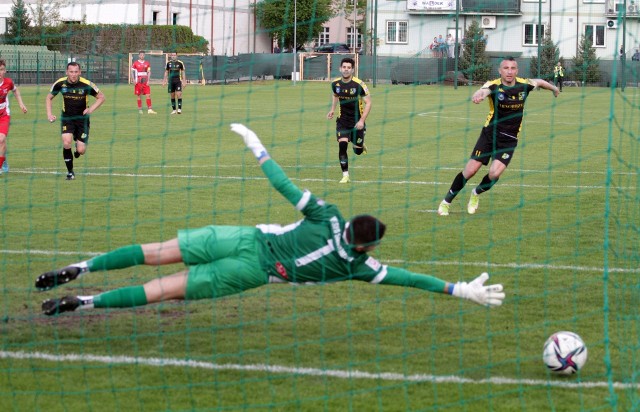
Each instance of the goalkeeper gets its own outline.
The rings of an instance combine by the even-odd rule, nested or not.
[[[162,265],[183,262],[188,268],[172,275],[155,279],[143,285],[122,288],[92,296],[68,296],[42,302],[42,310],[47,316],[82,309],[134,307],[174,299],[196,300],[223,297],[271,283],[319,284],[350,280],[366,281],[373,284],[407,286],[467,299],[484,306],[500,306],[505,296],[500,285],[483,285],[489,276],[485,272],[470,283],[460,282],[453,284],[432,276],[414,273],[403,269],[385,265],[367,254],[377,247],[385,233],[386,226],[376,218],[368,215],[359,215],[346,222],[335,205],[329,204],[293,184],[280,167],[269,155],[255,133],[240,124],[232,124],[231,129],[241,136],[247,146],[254,154],[273,187],[304,215],[304,219],[286,226],[267,224],[255,226],[209,226],[178,231],[178,238],[158,243],[126,246],[96,257],[39,276],[34,283],[38,290],[47,290],[69,282],[91,272],[120,269],[138,265]]]

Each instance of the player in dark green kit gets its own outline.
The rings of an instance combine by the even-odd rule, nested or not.
[[[67,76],[59,79],[53,84],[45,100],[48,121],[52,123],[58,118],[52,113],[52,100],[60,93],[63,97],[63,103],[61,119],[61,136],[63,144],[63,157],[67,170],[66,180],[74,180],[75,176],[72,159],[77,158],[85,153],[89,138],[90,124],[90,115],[104,103],[105,97],[95,84],[81,76],[80,64],[71,61],[67,66],[66,72]],[[88,99],[89,95],[95,97],[95,102],[89,106]],[[72,154],[72,145],[75,140],[76,151]]]
[[[366,126],[365,122],[371,109],[371,97],[367,87],[363,81],[354,76],[355,68],[355,61],[350,58],[343,58],[340,67],[342,76],[331,83],[332,94],[332,106],[327,115],[328,120],[333,118],[337,106],[340,111],[336,120],[336,135],[339,146],[339,160],[343,175],[340,183],[350,183],[347,149],[350,141],[353,146],[353,150],[356,155],[367,154],[367,149],[365,143]]]
[[[35,285],[38,290],[47,290],[73,280],[92,271],[113,270],[139,265],[159,265],[185,262],[187,269],[172,275],[152,280],[144,285],[123,288],[93,296],[69,296],[44,301],[42,307],[44,314],[51,315],[78,309],[132,307],[173,299],[195,300],[220,297],[238,293],[270,283],[291,283],[302,284],[357,280],[375,284],[408,286],[468,299],[485,306],[499,306],[505,296],[500,285],[483,286],[489,275],[484,273],[471,282],[448,283],[438,278],[384,265],[366,253],[376,249],[385,232],[386,226],[374,217],[362,214],[346,222],[335,205],[329,204],[294,185],[275,161],[271,159],[255,133],[240,124],[232,124],[232,130],[240,135],[249,149],[253,152],[273,187],[304,215],[304,219],[286,226],[275,225],[241,226],[213,226],[179,231],[177,238],[165,242],[127,246],[82,262],[43,274],[36,279]]]
[[[525,79],[517,77],[518,71],[518,64],[511,56],[502,60],[499,70],[500,78],[486,83],[472,95],[473,103],[478,104],[489,97],[490,112],[471,155],[463,171],[456,176],[447,194],[440,204],[437,213],[442,216],[449,215],[450,204],[456,196],[463,188],[468,180],[476,174],[483,165],[488,165],[493,158],[488,172],[477,187],[473,191],[467,206],[468,213],[473,214],[477,211],[479,204],[479,195],[489,190],[498,180],[512,159],[517,143],[522,124],[525,102],[530,92],[536,88],[551,90],[556,98],[559,93],[558,88],[542,79]]]
[[[163,80],[163,86],[168,84],[168,92],[170,94],[172,109],[171,114],[182,114],[182,92],[187,81],[184,63],[177,59],[177,53],[169,53],[169,60],[166,64],[164,77]],[[176,99],[177,101],[177,108],[176,105]]]

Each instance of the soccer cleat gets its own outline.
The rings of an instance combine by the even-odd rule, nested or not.
[[[68,172],[66,176],[66,180],[75,180],[75,173],[73,172]]]
[[[139,114],[143,114],[143,110],[141,109],[139,109]]]
[[[50,299],[43,301],[42,306],[42,310],[44,314],[48,316],[52,316],[57,315],[64,312],[69,312],[74,311],[81,305],[82,301],[78,297],[72,296],[67,296],[57,299]]]
[[[350,176],[348,175],[343,175],[343,176],[339,183],[343,184],[344,183],[350,183]]]
[[[81,155],[78,151],[74,151],[74,156],[75,158],[79,158]]]
[[[7,173],[9,172],[9,168],[8,161],[7,162],[6,158],[2,166],[0,173]]]
[[[74,280],[83,272],[81,268],[76,266],[69,266],[61,269],[43,273],[35,280],[35,286],[37,289],[42,291],[51,289],[63,284],[65,284]]]
[[[437,211],[438,215],[443,216],[448,216],[449,214],[450,203],[447,203],[447,202],[443,200],[440,204]]]
[[[181,109],[177,109],[177,114],[182,114],[182,110]]]
[[[172,115],[177,113],[176,109],[175,111],[174,109],[170,114]]]
[[[467,210],[469,214],[475,214],[479,206],[479,195],[475,194],[472,192],[467,206]]]
[[[147,110],[148,115],[149,114],[153,114],[154,115],[158,113],[156,112],[150,108]]]

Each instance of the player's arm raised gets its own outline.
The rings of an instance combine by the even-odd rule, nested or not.
[[[297,207],[300,200],[304,197],[305,193],[290,180],[275,161],[271,159],[265,148],[255,133],[242,124],[235,123],[231,125],[231,130],[241,136],[245,144],[252,152],[261,166],[263,171],[269,180],[272,186],[280,193],[291,203]]]

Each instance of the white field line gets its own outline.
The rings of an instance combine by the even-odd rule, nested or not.
[[[174,367],[226,371],[243,371],[274,374],[281,374],[342,379],[375,380],[409,382],[419,382],[485,385],[483,384],[554,387],[575,389],[580,388],[607,388],[611,386],[618,389],[640,389],[640,384],[632,383],[597,381],[580,381],[521,379],[498,377],[479,379],[466,378],[453,375],[443,375],[417,374],[407,375],[391,372],[372,373],[355,370],[344,370],[309,368],[300,368],[277,365],[257,364],[221,364],[185,359],[135,357],[125,356],[109,356],[85,354],[76,354],[56,355],[39,352],[24,352],[0,351],[0,358],[5,359],[28,360],[36,360],[54,362],[98,363],[112,365],[129,365],[155,367]]]
[[[407,261],[395,260],[381,260],[386,264],[407,264],[412,266],[419,265],[481,267],[489,269],[494,268],[523,269],[540,269],[558,271],[591,272],[600,273],[604,271],[604,267],[590,266],[558,265],[534,263],[510,263],[480,262],[440,261]],[[85,256],[89,257],[99,255],[105,252],[98,252],[88,251],[84,252],[76,251],[42,250],[25,249],[23,250],[0,249],[0,254],[22,255],[23,254],[53,256],[57,255],[74,256]],[[640,268],[632,269],[624,268],[608,267],[608,273],[640,273]]]
[[[140,178],[153,178],[157,179],[168,178],[218,180],[267,180],[267,177],[251,176],[221,176],[185,174],[124,173],[112,172],[108,173],[88,172],[78,172],[76,176],[101,176],[105,177]],[[364,180],[358,179],[354,181],[357,184],[386,184],[397,185],[401,184],[437,186],[442,185],[450,186],[451,182],[447,181],[388,180]],[[560,189],[576,189],[580,190],[599,189],[605,189],[606,185],[553,185],[553,188]],[[44,174],[65,176],[66,172],[64,173],[59,170],[55,171],[49,171],[28,169],[23,171],[12,169],[10,173],[35,174]],[[549,184],[513,184],[501,181],[500,186],[505,187],[530,188],[538,188],[549,189]],[[303,182],[326,182],[328,179],[320,178],[291,178],[292,181]],[[616,187],[630,190],[632,187]],[[461,170],[460,168],[449,170]],[[635,173],[629,173],[629,175],[635,175]]]

